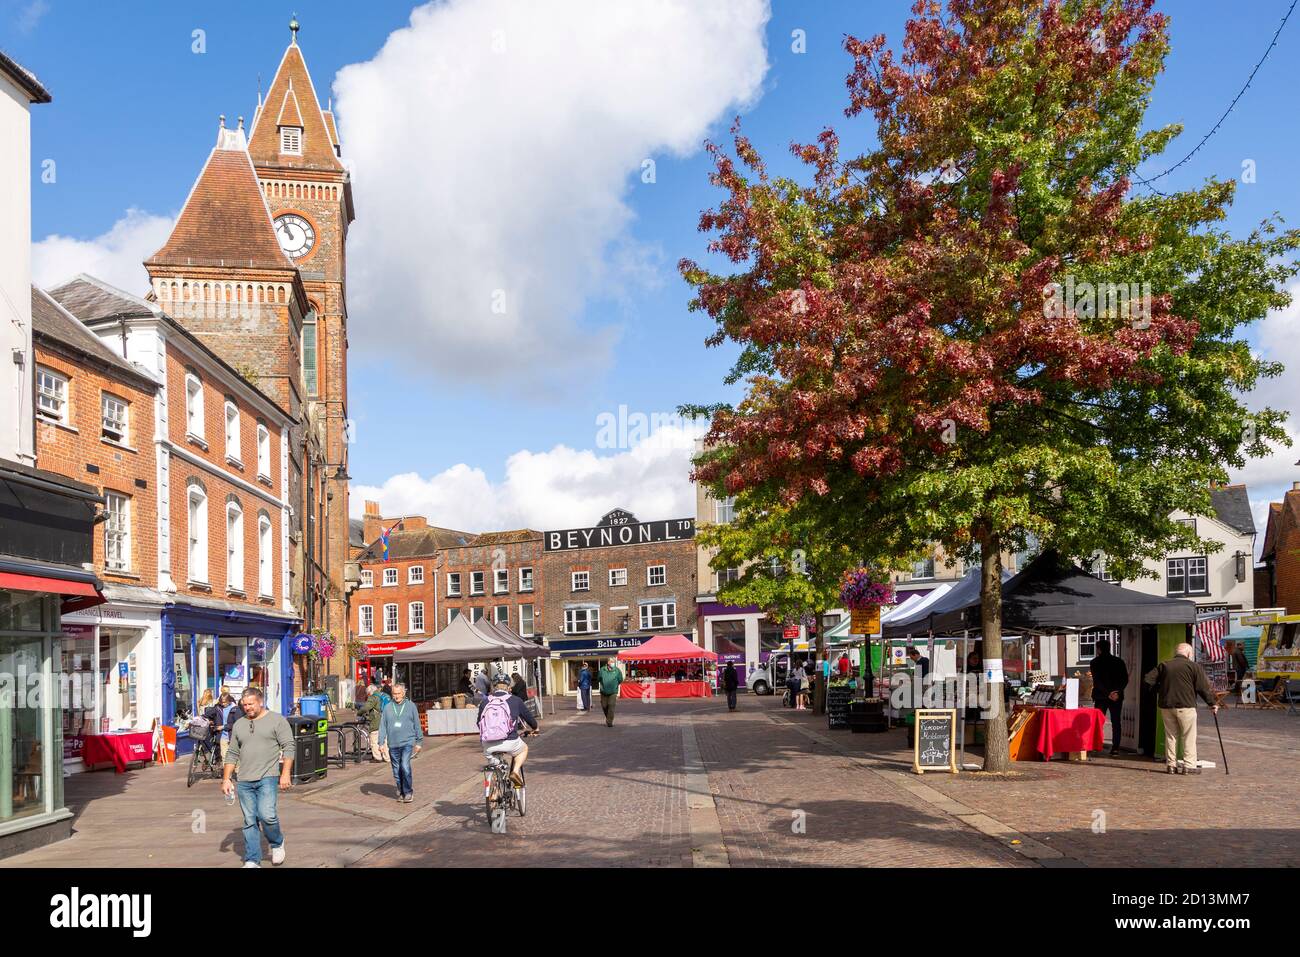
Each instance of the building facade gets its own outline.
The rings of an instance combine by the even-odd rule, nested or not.
[[[617,509],[604,515],[595,527],[543,532],[541,581],[546,600],[541,612],[542,632],[553,656],[549,663],[548,687],[557,693],[575,693],[578,672],[584,659],[592,662],[615,655],[620,649],[636,647],[656,634],[695,634],[698,562],[694,517],[642,523],[626,510]]]
[[[133,529],[152,555],[140,558],[141,575],[128,585],[113,577],[113,603],[93,615],[67,619],[69,624],[91,630],[78,636],[95,648],[100,667],[126,664],[127,682],[120,711],[108,714],[110,726],[148,729],[154,720],[179,726],[178,750],[189,750],[184,726],[205,690],[239,692],[250,685],[264,690],[270,708],[289,714],[303,683],[290,647],[300,619],[291,593],[289,449],[293,417],[156,303],[138,298],[85,275],[51,291],[53,297],[127,367],[137,369],[156,385],[152,401],[127,415],[135,430],[131,439],[149,450],[147,475],[137,478],[156,490]],[[156,632],[151,616],[151,607],[159,608]]]
[[[62,676],[62,615],[104,602],[93,564],[95,523],[105,499],[94,485],[43,468],[36,451],[35,408],[37,400],[33,346],[31,269],[31,193],[30,106],[50,102],[51,96],[29,71],[0,53],[0,267],[0,343],[5,349],[0,369],[0,857],[70,836],[72,814],[63,802],[63,698],[79,696],[86,688],[69,686]]]
[[[1281,503],[1270,503],[1269,514],[1261,551],[1261,565],[1256,571],[1255,606],[1262,608],[1282,608],[1288,614],[1300,613],[1300,480],[1285,494]]]

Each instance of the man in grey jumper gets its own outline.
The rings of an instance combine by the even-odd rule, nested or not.
[[[380,721],[378,736],[379,743],[389,756],[397,789],[397,801],[410,804],[413,800],[413,785],[411,765],[411,758],[422,749],[422,732],[419,714],[415,704],[406,700],[406,688],[403,683],[393,685],[393,700],[384,708]]]
[[[285,717],[265,709],[264,695],[259,689],[250,687],[243,692],[240,702],[244,716],[235,720],[224,760],[222,792],[228,796],[237,791],[244,822],[244,867],[261,867],[261,836],[264,832],[270,847],[272,865],[280,865],[285,859],[284,839],[278,819],[277,805],[278,791],[292,788],[291,769],[294,756],[294,743],[291,729]],[[240,775],[237,783],[230,779],[236,767]]]

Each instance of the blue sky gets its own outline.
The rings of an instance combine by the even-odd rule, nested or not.
[[[752,86],[736,83],[744,103],[724,102],[696,116],[685,147],[664,132],[652,184],[642,183],[640,162],[628,162],[598,219],[604,241],[589,255],[611,273],[568,297],[551,290],[550,308],[571,311],[558,327],[564,349],[547,353],[548,327],[539,325],[541,341],[516,349],[509,340],[474,340],[471,330],[444,351],[436,337],[404,351],[401,335],[384,335],[401,302],[352,294],[350,392],[356,431],[351,470],[358,488],[370,487],[388,510],[439,510],[445,524],[582,524],[609,503],[692,511],[679,451],[665,459],[597,447],[597,416],[618,411],[671,412],[680,402],[735,398],[722,383],[733,352],[703,347],[711,323],[686,309],[691,294],[676,272],[680,257],[702,258],[706,238],[695,230],[699,212],[717,201],[699,139],[724,139],[735,112],[776,171],[796,171],[785,145],[810,140],[828,123],[850,144],[864,144],[868,125],[845,119],[843,34],[900,36],[910,3],[774,0],[761,32],[767,63]],[[120,259],[139,262],[130,237],[98,260],[125,215],[174,217],[214,140],[217,114],[251,116],[259,83],[267,87],[288,39],[289,6],[244,2],[196,7],[164,3],[103,4],[65,0],[0,0],[0,47],[37,73],[54,95],[54,103],[33,110],[33,240],[56,235],[86,242],[59,249],[45,267],[123,269]],[[1161,3],[1172,18],[1173,48],[1147,123],[1182,122],[1187,129],[1167,158],[1180,158],[1218,118],[1267,44],[1290,0],[1256,0],[1233,11],[1194,0]],[[1212,175],[1240,178],[1243,160],[1255,160],[1257,182],[1240,185],[1227,227],[1241,234],[1275,211],[1296,222],[1294,94],[1300,23],[1295,21],[1219,135],[1162,186],[1176,189]],[[349,126],[366,135],[346,110],[377,102],[363,84],[401,75],[375,59],[391,34],[411,23],[411,4],[322,2],[299,5],[300,42],[322,101],[330,95],[337,72],[351,64],[366,64],[339,105],[345,159],[350,155]],[[380,242],[373,211],[402,200],[374,184],[403,176],[381,169],[387,154],[361,145],[366,167],[356,169],[359,222]],[[438,114],[440,126],[433,148],[455,152],[484,133],[464,117],[492,116],[491,91],[480,108]],[[522,129],[510,169],[526,169],[534,156],[573,150],[557,167],[589,160],[576,136],[558,144]],[[425,183],[409,197],[411,221],[424,224],[440,201],[437,183]],[[493,189],[463,198],[485,208],[508,200],[526,218],[529,195],[543,197],[541,189],[506,200]],[[1286,480],[1277,465],[1248,474],[1261,501]],[[600,144],[599,125],[613,121],[596,107],[575,121]],[[578,44],[558,59],[594,58],[586,80],[599,86],[601,60]],[[423,34],[449,31],[477,21],[447,12]],[[475,96],[447,80],[427,96]],[[754,49],[727,38],[728,56],[753,59]],[[58,163],[55,183],[40,181],[43,159]],[[806,31],[806,53],[791,50],[794,30]],[[205,30],[206,53],[193,53],[195,29]],[[557,242],[566,242],[588,229],[581,220]],[[512,500],[492,508],[472,501],[486,496]],[[436,239],[437,225],[416,225],[416,233]],[[1291,337],[1274,335],[1270,341],[1283,349]],[[621,56],[652,55],[632,48]]]

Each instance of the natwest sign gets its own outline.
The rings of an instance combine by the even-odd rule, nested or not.
[[[544,532],[544,551],[552,552],[694,539],[695,520],[688,518],[639,523],[631,513],[618,509],[607,514],[598,525],[593,527]]]

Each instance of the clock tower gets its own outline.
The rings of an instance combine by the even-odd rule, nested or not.
[[[307,606],[317,608],[311,626],[330,629],[339,640],[348,638],[347,585],[343,576],[348,554],[348,491],[346,239],[354,214],[350,175],[342,164],[340,143],[332,110],[322,108],[297,39],[300,24],[295,20],[290,23],[291,37],[264,100],[260,100],[251,128],[248,150],[282,250],[298,269],[308,301],[302,336],[302,377],[307,414],[308,444],[303,479],[308,498],[304,513],[309,519],[300,532],[308,538],[306,553],[315,557],[306,573]],[[347,667],[342,653],[334,659],[335,666]]]

